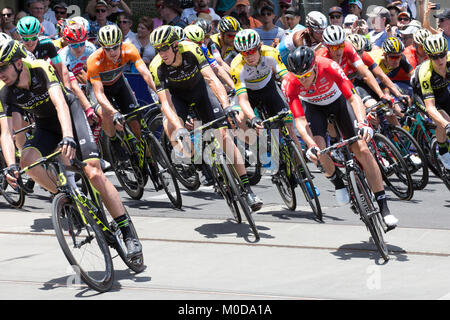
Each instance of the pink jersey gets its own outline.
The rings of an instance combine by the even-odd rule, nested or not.
[[[315,80],[309,88],[305,88],[300,82],[295,74],[290,73],[283,78],[282,85],[282,89],[287,99],[290,108],[295,118],[304,116],[304,112],[301,101],[305,101],[311,104],[326,106],[337,100],[342,94],[347,100],[354,94],[356,94],[352,83],[347,77],[341,67],[334,61],[324,57],[316,56],[316,75]]]

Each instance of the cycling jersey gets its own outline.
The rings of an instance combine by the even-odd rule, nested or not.
[[[87,77],[88,81],[101,81],[104,86],[109,86],[114,84],[123,74],[123,70],[128,63],[133,63],[137,67],[142,64],[144,64],[144,62],[135,46],[133,44],[125,42],[121,44],[121,52],[118,61],[115,63],[106,57],[105,51],[101,48],[97,49],[87,60]]]
[[[298,33],[300,38],[300,45],[305,45],[310,47],[314,45],[318,44],[311,36],[307,28],[296,31],[295,30],[287,35],[282,39],[277,47],[277,49],[279,52],[283,63],[286,64],[287,62],[287,58],[288,54],[296,49],[293,41],[294,35]]]
[[[236,51],[235,51],[234,47],[228,47],[225,51],[225,52],[222,57],[222,47],[221,42],[219,38],[219,33],[210,36],[210,40],[207,46],[209,50],[216,59],[218,58],[222,58],[226,63],[230,64],[233,59],[237,56],[238,52]]]
[[[62,42],[63,38],[61,37],[59,38],[58,38],[54,40],[52,40],[52,41],[54,45],[57,49],[62,49],[64,47]]]
[[[247,89],[254,90],[263,89],[271,79],[273,74],[273,70],[281,77],[288,73],[286,68],[281,59],[280,55],[276,49],[270,46],[262,45],[260,51],[261,57],[258,65],[254,67],[247,64],[241,54],[240,54],[232,61],[230,69],[231,77],[234,80],[236,95],[238,95],[247,91]]]
[[[50,59],[53,64],[53,65],[57,64],[62,61],[61,60],[60,56],[58,54],[57,49],[54,45],[52,41],[52,40],[47,38],[43,39],[40,38],[33,52],[32,52],[36,59],[41,59],[45,60]]]
[[[356,72],[357,67],[364,64],[363,60],[359,56],[351,43],[345,40],[344,45],[344,50],[341,59],[337,62],[344,71],[347,76],[351,73]],[[317,56],[322,56],[331,59],[328,47],[321,47],[316,53]]]
[[[218,64],[216,60],[211,53],[208,48],[203,42],[202,45],[200,47],[204,55],[210,66],[214,68],[217,67],[217,63]]]
[[[28,89],[19,88],[15,86],[7,86],[2,82],[0,85],[0,115],[11,117],[13,112],[20,110],[25,110],[33,114],[36,122],[36,130],[32,139],[28,140],[23,149],[28,148],[34,148],[43,155],[47,155],[55,150],[58,144],[62,139],[62,132],[56,108],[50,98],[49,89],[54,87],[59,86],[69,107],[74,137],[78,144],[77,151],[82,160],[99,157],[98,149],[94,139],[84,112],[75,96],[71,93],[67,91],[57,77],[54,69],[50,64],[43,60],[28,61],[24,58],[23,63],[24,72],[28,72],[30,79]]]
[[[420,88],[420,92],[423,100],[430,99],[434,99],[437,106],[444,109],[449,110],[450,92],[450,53],[447,53],[447,58],[446,69],[447,67],[446,77],[444,78],[435,71],[430,60],[425,61],[417,67],[414,76],[411,81],[414,88],[416,89]],[[415,90],[416,93],[418,90]]]
[[[374,61],[378,64],[385,74],[393,81],[409,81],[410,79],[409,73],[414,69],[403,54],[401,56],[400,65],[396,68],[389,68],[385,65],[383,61],[384,57],[384,53],[382,49],[377,49],[379,50],[374,50],[369,53],[372,57]]]
[[[200,72],[200,70],[210,65],[209,64],[199,46],[194,43],[186,41],[181,41],[178,45],[178,51],[181,55],[181,65],[176,67],[165,64],[159,54],[151,61],[149,68],[154,80],[157,92],[165,90],[176,91],[185,91],[195,90],[196,86],[203,78]]]
[[[311,87],[307,89],[301,84],[296,75],[290,73],[282,80],[282,89],[288,101],[289,106],[295,118],[304,116],[304,112],[301,101],[307,102],[313,105],[326,106],[337,100],[342,94],[345,99],[349,99],[352,95],[356,93],[351,82],[337,63],[334,61],[324,57],[316,56],[316,72],[315,79]]]
[[[84,50],[82,54],[78,57],[76,57],[72,54],[69,46],[65,47],[58,52],[64,65],[66,65],[69,71],[71,79],[72,80],[74,76],[78,74],[82,69],[86,69],[87,60],[89,56],[90,56],[97,50],[94,44],[86,40]]]
[[[417,54],[417,50],[415,46],[413,45],[411,45],[405,48],[404,54],[409,62],[413,68],[414,70],[419,64],[419,58]],[[425,60],[427,60],[429,56],[425,56]]]

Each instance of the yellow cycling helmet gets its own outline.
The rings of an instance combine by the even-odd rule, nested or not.
[[[382,47],[382,48],[385,53],[392,54],[396,54],[401,53],[403,52],[405,48],[403,42],[399,39],[395,37],[389,37],[383,42]]]
[[[192,24],[193,25],[189,25],[184,28],[184,31],[186,38],[194,42],[198,43],[203,41],[205,36],[205,32],[204,31],[200,26]]]
[[[445,53],[448,51],[448,43],[446,39],[444,38],[442,34],[435,34],[428,36],[425,40],[423,44],[424,51],[429,55],[431,56],[438,55]]]
[[[237,32],[241,30],[240,24],[238,20],[231,16],[224,16],[220,21],[218,27],[219,31],[223,33],[228,32]]]
[[[153,30],[150,36],[150,42],[153,47],[157,48],[165,46],[169,46],[179,40],[179,39],[178,35],[176,31],[172,26],[168,25],[163,25]]]
[[[122,41],[122,32],[120,28],[116,25],[108,25],[101,27],[99,31],[97,37],[97,42],[103,47],[111,47],[121,43]]]

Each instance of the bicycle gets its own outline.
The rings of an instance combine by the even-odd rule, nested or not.
[[[134,199],[139,200],[142,196],[149,177],[152,181],[156,191],[163,189],[171,202],[175,208],[181,208],[182,204],[182,199],[178,184],[175,175],[175,171],[164,149],[159,141],[150,130],[143,118],[141,121],[141,139],[137,138],[132,131],[128,123],[130,119],[138,116],[155,104],[151,104],[136,109],[129,113],[124,115],[123,131],[118,131],[117,135],[127,156],[127,161],[120,161],[114,152],[109,139],[106,139],[106,152],[116,175],[121,185],[130,197]]]
[[[380,102],[367,110],[367,111],[376,113],[376,118],[378,121],[377,131],[389,139],[395,146],[402,156],[406,164],[411,175],[414,190],[423,190],[427,184],[429,179],[428,162],[424,152],[419,144],[413,136],[408,131],[401,127],[389,123],[386,118],[386,114],[388,111],[383,104]],[[368,118],[372,118],[371,113],[370,113]]]
[[[348,147],[351,144],[359,140],[360,136],[356,136],[343,140],[320,151],[321,154],[329,153],[338,149],[344,159],[345,176],[347,181],[346,186],[350,199],[352,211],[360,216],[361,219],[369,231],[377,249],[385,261],[389,261],[389,252],[383,234],[390,230],[385,224],[380,212],[375,206],[373,200],[374,196],[366,180],[365,176],[359,163],[353,156]],[[319,161],[317,166],[322,169]]]
[[[433,160],[433,163],[437,164],[436,165],[436,169],[438,173],[438,177],[442,179],[447,188],[450,190],[450,170],[446,169],[442,162],[439,160],[438,156],[439,152],[438,143],[436,137],[433,137],[431,145],[431,152],[432,152],[431,156]]]
[[[203,137],[201,146],[202,154],[207,155],[206,163],[209,170],[214,181],[215,190],[223,196],[232,213],[234,218],[238,223],[242,223],[241,209],[257,241],[261,238],[252,215],[251,210],[246,200],[247,192],[246,188],[244,187],[233,163],[222,149],[219,142],[212,133],[206,140],[203,133],[207,130],[213,127],[227,119],[227,114],[196,128],[188,133],[194,143],[194,147],[200,143],[196,138],[200,135]],[[181,139],[185,149],[189,150],[190,148],[185,139]]]
[[[281,197],[289,210],[295,210],[297,203],[295,188],[299,185],[303,193],[317,220],[322,221],[323,216],[319,199],[313,181],[313,177],[307,165],[302,153],[290,135],[289,131],[285,124],[285,119],[291,115],[291,111],[281,111],[276,115],[268,118],[262,121],[262,125],[266,128],[270,135],[271,147],[272,151],[275,151],[275,156],[279,157],[278,169],[276,173],[272,175],[272,182],[276,185]],[[270,134],[274,128],[279,130],[279,136]],[[259,152],[257,152],[257,162],[260,164]]]
[[[98,192],[90,183],[82,169],[86,164],[74,158],[70,166],[65,166],[58,157],[62,152],[60,150],[40,159],[19,171],[20,176],[38,165],[46,165],[55,178],[58,190],[52,201],[52,223],[60,246],[66,258],[79,276],[89,287],[99,292],[105,292],[110,290],[113,284],[114,276],[113,262],[109,247],[114,248],[126,265],[134,272],[139,273],[145,270],[143,254],[133,257],[128,257],[121,231],[114,220],[109,221],[106,217],[101,198]],[[72,171],[80,176],[83,188],[79,187],[65,176],[67,171]],[[131,229],[137,239],[137,233],[130,219],[129,221]],[[86,195],[81,189],[86,189]]]

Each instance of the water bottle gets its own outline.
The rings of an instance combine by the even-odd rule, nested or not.
[[[309,194],[311,198],[314,198],[314,195],[312,191],[311,186],[308,180],[307,182],[306,180],[305,184],[307,188]],[[320,193],[317,187],[315,185],[314,187],[317,197],[320,196]]]

